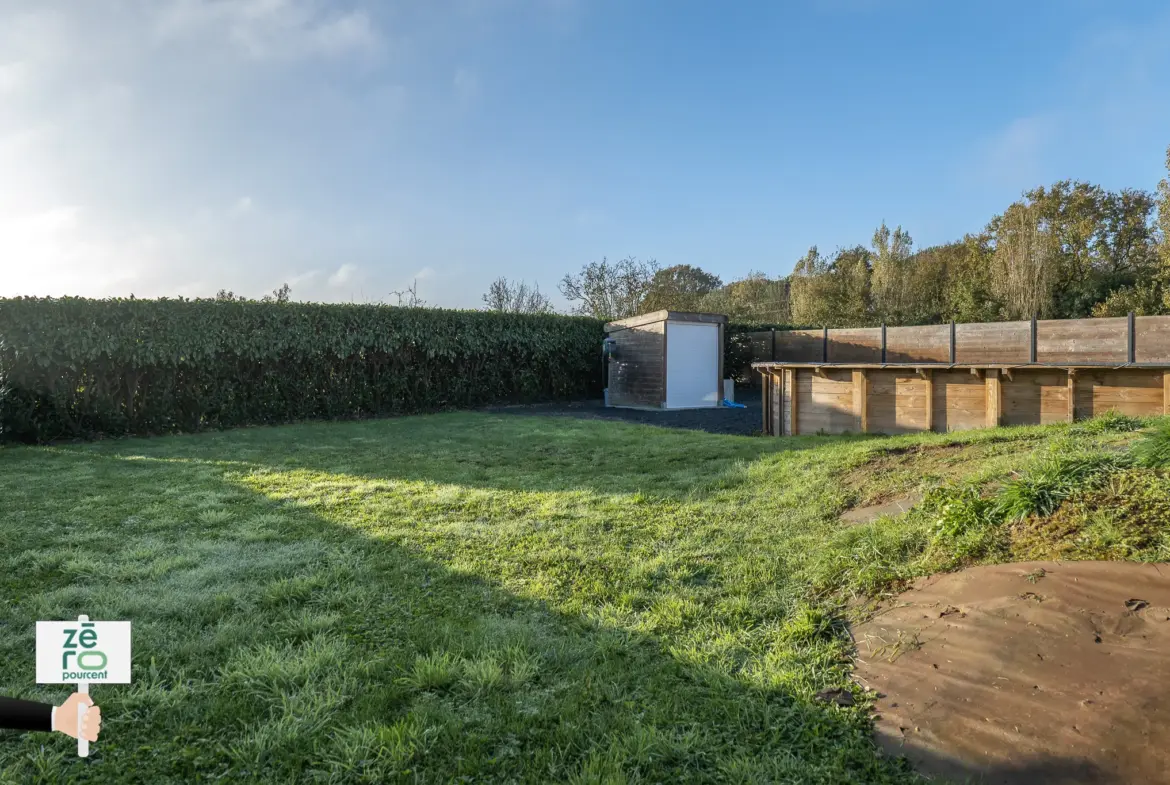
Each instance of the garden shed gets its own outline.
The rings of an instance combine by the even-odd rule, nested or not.
[[[663,310],[612,322],[606,325],[608,405],[617,407],[667,409],[709,408],[720,406],[723,396],[723,350],[727,317],[720,314],[684,312]]]

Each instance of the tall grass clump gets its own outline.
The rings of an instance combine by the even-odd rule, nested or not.
[[[939,567],[945,569],[992,555],[999,550],[1002,540],[1000,525],[1003,519],[994,499],[983,497],[976,485],[957,488],[940,488],[930,495],[925,508],[931,517],[929,554],[932,559],[941,561]]]
[[[1101,453],[1080,453],[1064,454],[1056,453],[1043,459],[1027,473],[1008,482],[999,493],[995,501],[996,513],[1001,520],[1016,521],[1035,515],[1046,516],[1051,514],[1075,491],[1095,485],[1107,474],[1128,464],[1128,457]]]
[[[1135,464],[1140,467],[1151,469],[1161,469],[1170,468],[1170,419],[1166,419],[1152,429],[1144,433],[1131,449],[1131,455]]]
[[[1074,426],[1074,432],[1083,434],[1096,435],[1107,433],[1119,433],[1136,431],[1142,428],[1145,422],[1140,418],[1124,414],[1115,410],[1111,410],[1085,421]]]

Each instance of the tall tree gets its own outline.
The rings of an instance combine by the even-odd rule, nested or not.
[[[872,241],[873,252],[872,267],[872,294],[875,313],[880,320],[895,324],[907,323],[913,296],[910,290],[911,256],[913,242],[909,234],[899,226],[891,233],[884,221],[874,234]]]
[[[549,313],[554,310],[550,299],[540,291],[536,283],[530,287],[525,281],[509,282],[504,276],[493,281],[488,291],[482,298],[488,310],[517,313]]]
[[[693,265],[674,265],[656,271],[650,281],[642,307],[646,312],[666,309],[684,311],[697,311],[704,296],[718,289],[723,285],[720,278]]]
[[[873,322],[871,295],[871,253],[861,246],[838,250],[831,260],[822,255],[814,245],[797,263],[791,278],[792,323],[808,326],[850,327],[867,325]]]
[[[699,303],[699,310],[726,314],[733,322],[765,324],[791,324],[791,312],[789,298],[789,281],[784,278],[771,279],[764,272],[752,271],[747,275],[705,295]]]
[[[1047,188],[1040,187],[1025,193],[1026,203],[1035,210],[1039,223],[1052,238],[1051,251],[1055,277],[1053,283],[1053,315],[1059,318],[1077,318],[1085,316],[1113,290],[1134,285],[1151,274],[1156,266],[1156,251],[1152,220],[1155,202],[1151,194],[1133,188],[1111,193],[1099,186],[1079,181],[1062,180]]]
[[[995,321],[1001,318],[1002,306],[993,292],[991,278],[993,249],[990,235],[986,233],[968,235],[960,241],[927,249],[937,255],[945,267],[945,276],[942,295],[943,301],[939,321],[974,322]]]
[[[641,262],[631,256],[615,263],[610,263],[604,258],[599,262],[588,263],[578,274],[566,274],[559,285],[559,291],[573,305],[572,310],[576,313],[604,319],[619,319],[635,315],[644,310],[642,306],[654,275],[660,268],[655,260]]]
[[[1165,164],[1168,176],[1159,181],[1157,203],[1158,215],[1157,220],[1158,252],[1160,261],[1161,273],[1165,278],[1166,285],[1170,288],[1170,146],[1167,147]],[[1166,304],[1170,309],[1170,301]]]
[[[995,249],[991,259],[992,263],[991,287],[994,295],[1001,301],[1004,316],[1009,319],[1025,319],[1034,315],[1051,316],[1054,308],[1053,289],[1058,274],[1055,250],[1056,243],[1047,225],[1042,222],[1041,211],[1033,204],[1017,203],[1010,206],[1004,214],[993,219],[992,232],[995,238]]]
[[[1138,247],[1137,261],[1131,265],[1135,272],[1133,282],[1112,290],[1105,299],[1094,306],[1093,316],[1120,316],[1132,311],[1139,315],[1170,314],[1170,146],[1166,152],[1167,177],[1159,182],[1156,198],[1151,198],[1152,208],[1156,210],[1156,219],[1146,233],[1142,230],[1147,227],[1135,227],[1132,218],[1127,227],[1130,233],[1117,232],[1127,239],[1119,244],[1124,248]],[[1140,253],[1151,248],[1150,253]]]

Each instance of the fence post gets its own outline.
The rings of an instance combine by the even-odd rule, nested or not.
[[[1136,360],[1136,345],[1135,322],[1135,312],[1132,311],[1128,313],[1128,356],[1127,363],[1134,364]]]
[[[776,329],[771,327],[771,359],[774,363],[776,360]]]
[[[1030,357],[1029,362],[1034,365],[1037,361],[1037,316],[1034,314],[1031,320],[1030,337]]]
[[[887,360],[887,345],[886,324],[883,322],[881,326],[881,364],[886,364]]]
[[[829,327],[825,326],[823,327],[822,346],[822,362],[827,363],[828,359],[829,331]]]
[[[956,324],[954,320],[951,320],[950,325],[950,351],[949,356],[950,360],[950,364],[954,365],[956,362]]]

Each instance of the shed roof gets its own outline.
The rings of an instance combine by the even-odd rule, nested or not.
[[[663,321],[703,322],[708,323],[726,323],[728,319],[727,315],[713,313],[687,312],[660,310],[607,323],[604,328],[608,332],[615,328],[623,329],[647,325]]]

